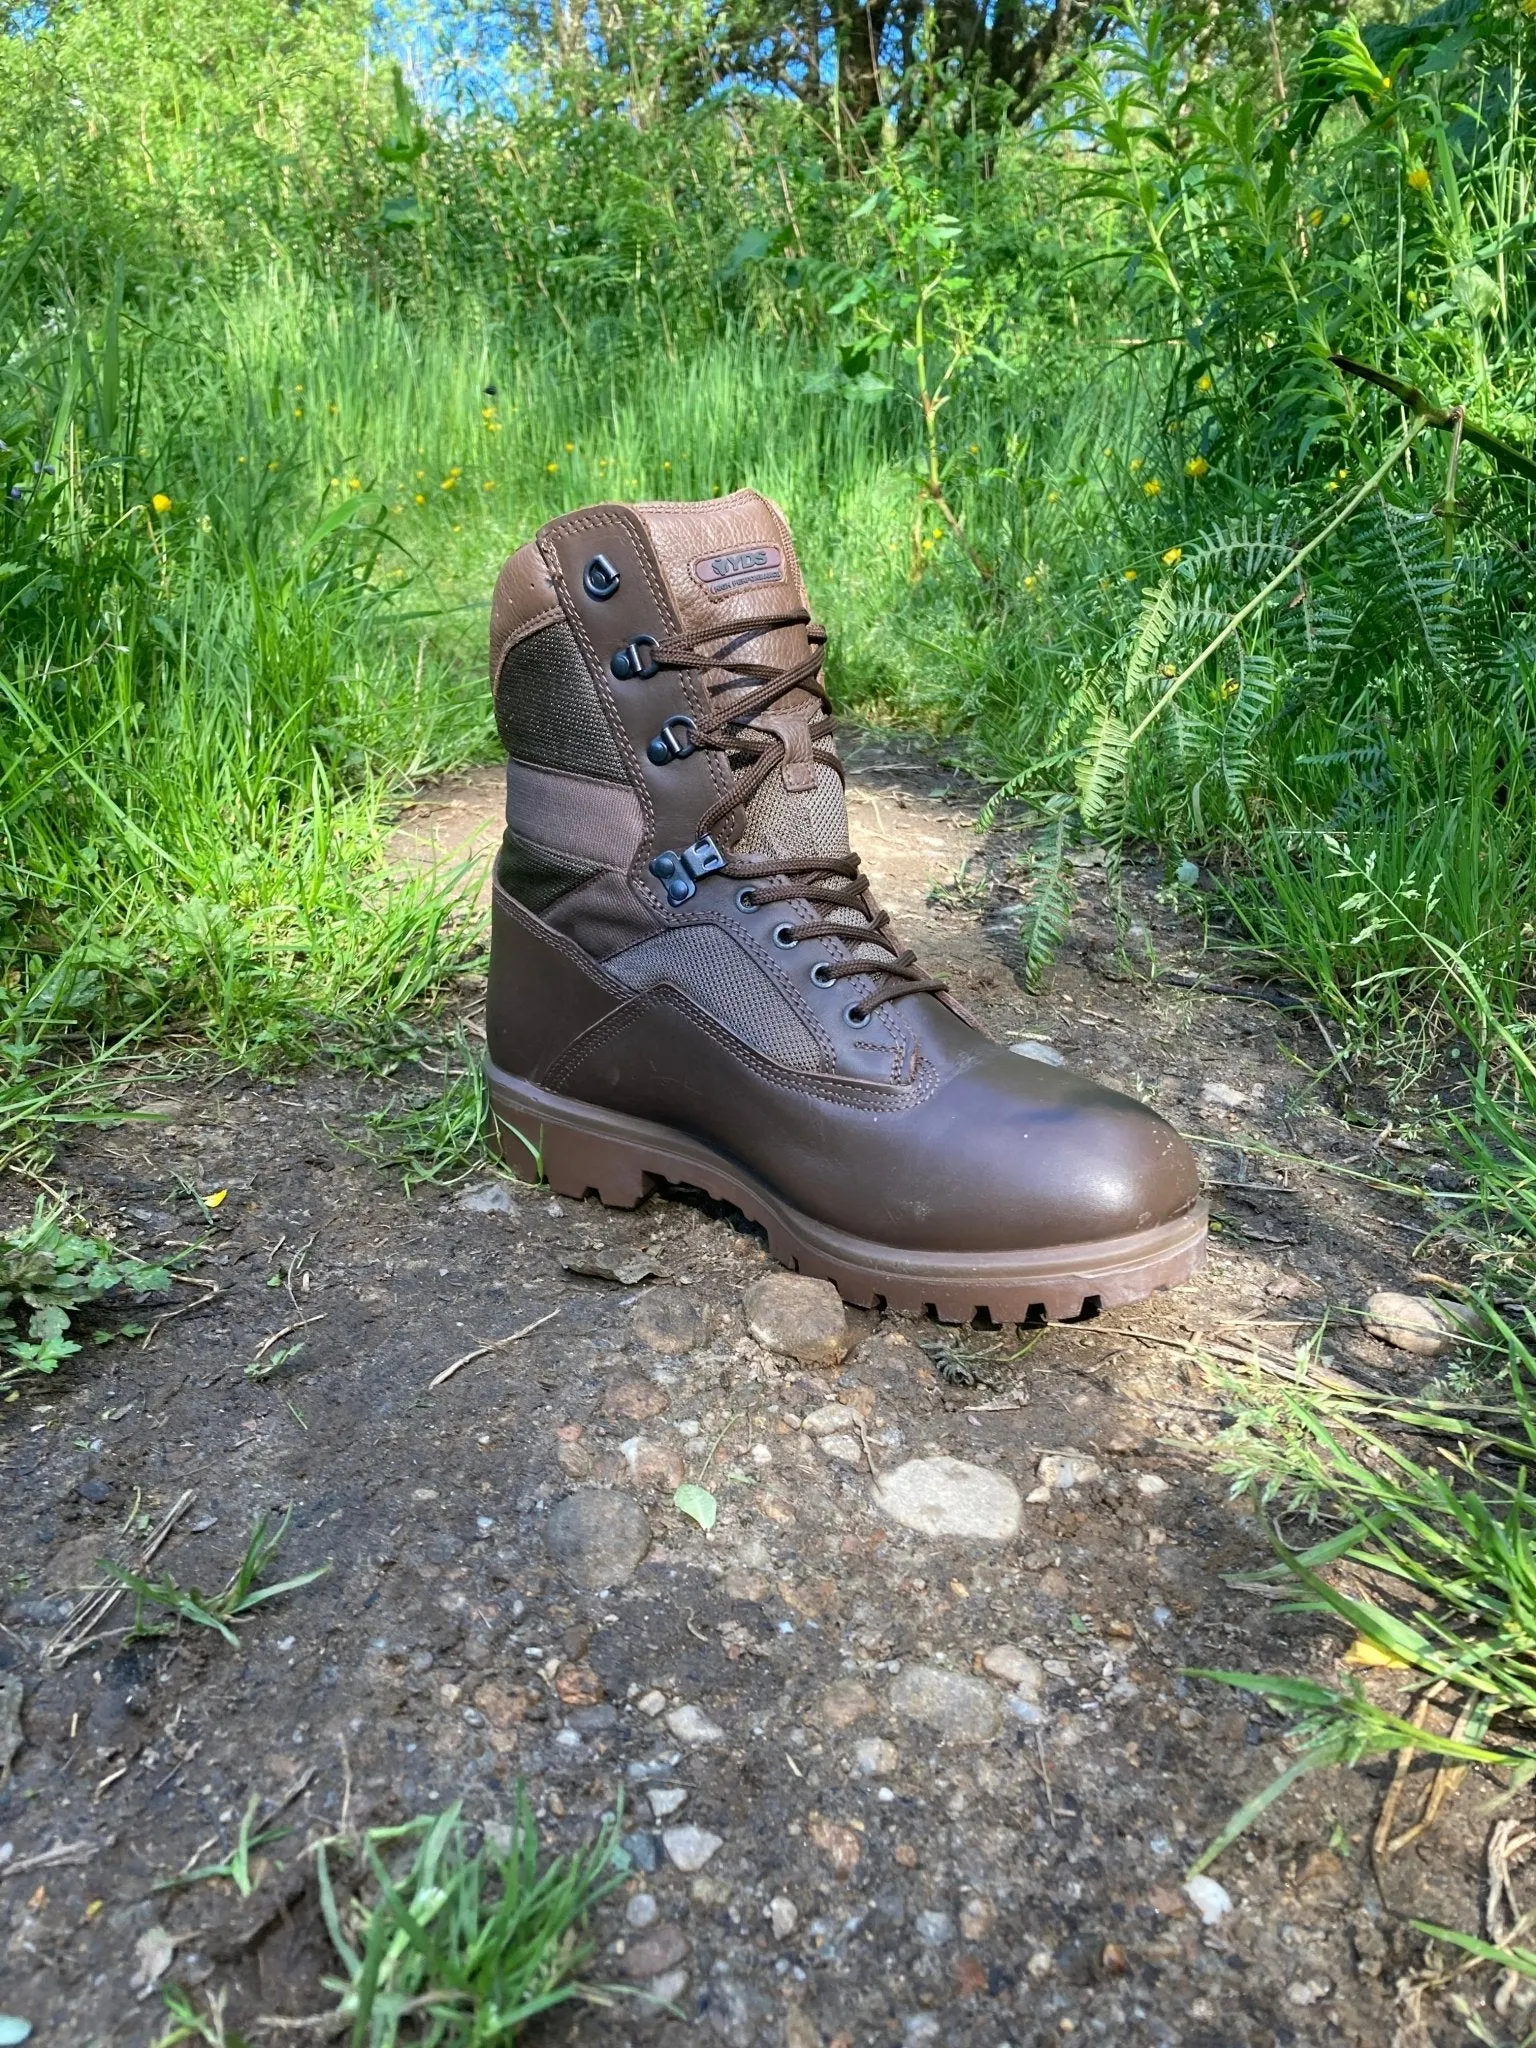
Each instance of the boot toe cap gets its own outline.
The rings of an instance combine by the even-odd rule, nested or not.
[[[936,1167],[923,1204],[956,1248],[964,1239],[977,1250],[1096,1244],[1156,1229],[1192,1211],[1200,1196],[1197,1166],[1189,1146],[1159,1115],[1134,1099],[1070,1073],[1036,1066],[1000,1051],[942,1089],[934,1107],[941,1112],[942,1132],[930,1155]]]

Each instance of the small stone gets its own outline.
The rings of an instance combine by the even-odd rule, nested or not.
[[[1204,1925],[1214,1927],[1232,1910],[1233,1901],[1223,1886],[1212,1878],[1202,1874],[1189,1879],[1183,1887],[1184,1893],[1195,1907]]]
[[[653,1874],[661,1865],[660,1845],[656,1836],[646,1831],[635,1831],[622,1837],[621,1846],[628,1856],[634,1868],[646,1874]]]
[[[627,1494],[589,1487],[568,1495],[553,1508],[546,1525],[545,1538],[547,1552],[574,1585],[586,1590],[604,1590],[627,1582],[650,1550],[650,1528],[642,1508]]]
[[[666,1703],[665,1693],[653,1687],[641,1695],[635,1703],[638,1710],[652,1720],[663,1711]]]
[[[935,1910],[924,1910],[914,1916],[914,1930],[918,1939],[926,1945],[933,1946],[946,1944],[955,1937],[955,1922],[949,1914]]]
[[[477,1214],[514,1214],[516,1205],[507,1184],[499,1179],[464,1188],[456,1197],[455,1206],[461,1210]]]
[[[680,1810],[689,1796],[686,1789],[678,1787],[664,1787],[648,1790],[647,1798],[654,1817],[659,1820],[668,1818]]]
[[[1286,1300],[1298,1300],[1308,1298],[1316,1292],[1315,1284],[1297,1274],[1283,1274],[1265,1286],[1264,1292],[1267,1298]]]
[[[796,1274],[778,1273],[763,1277],[746,1290],[743,1302],[749,1333],[766,1347],[809,1366],[834,1367],[841,1361],[850,1345],[846,1314],[839,1294],[831,1282]]]
[[[830,1459],[854,1467],[862,1466],[864,1459],[862,1445],[856,1437],[838,1432],[820,1438],[820,1449]]]
[[[1372,1295],[1366,1305],[1366,1331],[1390,1345],[1411,1355],[1433,1359],[1452,1350],[1463,1338],[1478,1335],[1481,1320],[1461,1303],[1382,1290]]]
[[[652,1350],[665,1355],[679,1355],[699,1349],[708,1338],[708,1315],[703,1306],[679,1288],[655,1288],[636,1302],[630,1314],[630,1325],[636,1336]]]
[[[788,1939],[797,1929],[799,1918],[798,1910],[791,1899],[780,1893],[770,1900],[767,1913],[775,1938],[781,1941]]]
[[[633,1481],[639,1488],[664,1491],[670,1495],[684,1483],[685,1469],[681,1452],[675,1445],[657,1442],[641,1435],[625,1441],[620,1448]]]
[[[835,1433],[852,1430],[859,1418],[852,1408],[833,1401],[813,1410],[802,1419],[801,1427],[809,1435],[819,1438]]]
[[[1011,1044],[1009,1050],[1015,1054],[1054,1067],[1063,1067],[1067,1064],[1066,1057],[1053,1045],[1041,1039],[1025,1039]]]
[[[689,1889],[689,1896],[693,1903],[711,1911],[730,1904],[734,1896],[734,1886],[727,1880],[705,1874],[693,1876]]]
[[[623,1974],[632,1983],[652,1980],[677,1967],[689,1953],[687,1941],[680,1928],[672,1923],[661,1922],[653,1927],[639,1939],[629,1945],[623,1959]]]
[[[940,2022],[930,2013],[910,2015],[903,2023],[903,2042],[915,2045],[940,2041],[942,2032]]]
[[[652,1381],[636,1378],[617,1381],[605,1389],[603,1404],[605,1412],[609,1415],[642,1423],[666,1412],[669,1402],[667,1392]]]
[[[856,1742],[853,1753],[855,1767],[861,1776],[882,1777],[895,1773],[899,1760],[899,1754],[895,1745],[884,1738],[868,1737]]]
[[[959,1918],[959,1930],[963,1939],[972,1942],[981,1942],[991,1933],[996,1917],[996,1910],[992,1900],[978,1895],[967,1898],[962,1907]]]
[[[723,1837],[688,1823],[664,1830],[662,1840],[666,1855],[673,1865],[687,1874],[702,1869],[723,1845]]]
[[[555,1685],[557,1695],[563,1704],[569,1707],[591,1709],[602,1701],[604,1694],[602,1682],[594,1670],[587,1664],[576,1662],[562,1665],[556,1676]]]
[[[562,1441],[557,1444],[556,1461],[567,1477],[578,1480],[588,1478],[592,1472],[594,1460],[591,1451],[578,1441]]]
[[[853,1829],[815,1813],[810,1819],[807,1830],[810,1839],[826,1858],[835,1876],[842,1880],[848,1878],[861,1860],[862,1847],[858,1833]]]
[[[1138,1475],[1136,1482],[1136,1489],[1139,1494],[1149,1497],[1165,1494],[1169,1489],[1168,1482],[1155,1473],[1145,1472]]]
[[[685,1969],[679,1968],[655,1979],[646,1988],[645,1996],[660,2006],[673,2006],[680,2000],[687,1987],[688,1977]]]
[[[1201,1100],[1213,1106],[1230,1110],[1238,1110],[1249,1106],[1251,1097],[1247,1094],[1223,1082],[1206,1082],[1201,1089]]]
[[[722,1742],[724,1738],[724,1730],[697,1705],[689,1703],[673,1709],[665,1717],[667,1727],[677,1739],[691,1748]]]
[[[1037,1465],[1037,1477],[1044,1486],[1053,1490],[1068,1490],[1094,1481],[1102,1477],[1102,1468],[1094,1458],[1080,1451],[1065,1450],[1041,1455]]]
[[[624,1917],[627,1926],[636,1930],[642,1930],[654,1924],[659,1915],[659,1907],[655,1896],[645,1892],[633,1894],[626,1904]]]
[[[1040,1661],[1013,1644],[1002,1644],[988,1651],[982,1656],[982,1668],[990,1675],[1013,1687],[1025,1698],[1038,1702],[1043,1682],[1043,1673]]]
[[[1003,1474],[947,1456],[912,1459],[876,1480],[874,1495],[877,1507],[897,1523],[932,1537],[950,1536],[975,1540],[1008,1541],[1018,1533],[1022,1505],[1017,1487]]]
[[[877,1702],[869,1689],[856,1679],[849,1678],[834,1682],[822,1695],[819,1710],[819,1719],[822,1726],[832,1730],[841,1730],[876,1712]]]
[[[722,1581],[722,1591],[727,1599],[755,1604],[761,1603],[768,1596],[772,1584],[764,1573],[740,1566],[727,1570]]]
[[[904,1869],[916,1868],[919,1860],[917,1848],[909,1843],[899,1843],[893,1851],[893,1857],[898,1866]]]
[[[1311,2007],[1328,1998],[1333,1988],[1327,1979],[1298,1980],[1287,1985],[1285,1995],[1288,2003],[1301,2008]]]
[[[934,1730],[943,1740],[966,1745],[988,1741],[997,1734],[1002,1720],[995,1694],[982,1680],[936,1666],[910,1666],[899,1674],[891,1688],[891,1706],[896,1713],[920,1722]]]
[[[797,2005],[790,2007],[785,2016],[783,2048],[822,2048],[822,2037],[819,2029],[803,2007]],[[846,2044],[847,2035],[840,2037]]]

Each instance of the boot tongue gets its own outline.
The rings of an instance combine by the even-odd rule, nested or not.
[[[754,619],[809,609],[789,530],[777,507],[756,492],[742,491],[726,498],[689,504],[661,503],[634,507],[649,536],[683,631],[691,636],[710,635],[709,647],[729,648],[731,630]],[[782,697],[753,723],[777,732],[786,744],[785,758],[744,809],[745,827],[732,849],[739,854],[778,854],[785,857],[840,856],[848,851],[847,814],[840,777],[811,758],[810,724],[823,708],[812,694],[796,689]],[[806,660],[810,646],[803,625],[756,635],[738,648],[742,660],[786,668]]]

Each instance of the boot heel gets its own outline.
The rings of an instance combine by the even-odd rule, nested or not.
[[[656,1176],[645,1171],[627,1145],[593,1134],[563,1127],[547,1121],[513,1120],[497,1109],[493,1117],[495,1145],[516,1179],[533,1185],[545,1181],[556,1194],[579,1200],[594,1191],[605,1206],[633,1208],[656,1186]]]

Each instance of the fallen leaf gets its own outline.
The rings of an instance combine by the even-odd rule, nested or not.
[[[717,1500],[711,1492],[698,1485],[687,1483],[678,1487],[673,1496],[673,1505],[684,1515],[692,1519],[706,1532],[714,1527],[717,1516]]]
[[[1364,1636],[1358,1636],[1343,1655],[1342,1661],[1347,1665],[1390,1669],[1413,1669],[1409,1661]]]
[[[573,1275],[609,1281],[625,1287],[633,1286],[648,1278],[667,1278],[666,1274],[649,1259],[636,1259],[615,1264],[598,1258],[562,1261],[563,1269]]]

